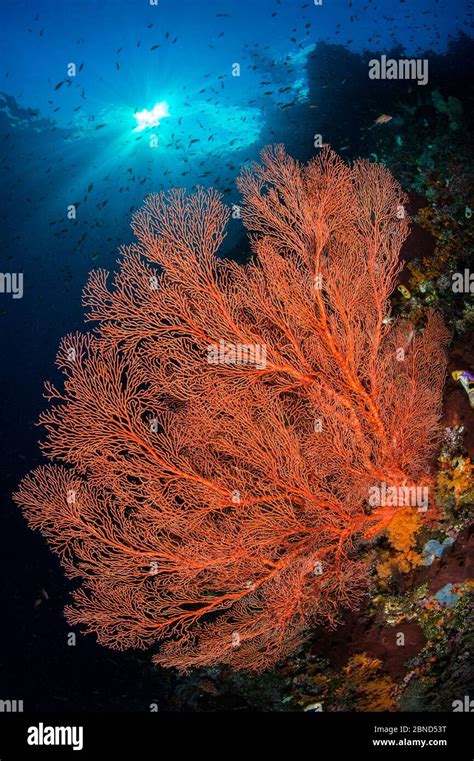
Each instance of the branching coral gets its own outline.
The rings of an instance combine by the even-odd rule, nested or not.
[[[121,265],[111,286],[106,271],[93,272],[84,295],[96,332],[64,338],[57,359],[65,378],[64,391],[47,384],[47,396],[54,404],[40,418],[48,434],[42,450],[53,462],[25,478],[16,497],[32,526],[44,532],[70,576],[81,582],[67,611],[67,620],[97,634],[100,642],[115,648],[161,646],[155,662],[184,669],[224,662],[235,668],[264,669],[295,649],[315,622],[333,626],[342,606],[357,606],[366,585],[366,562],[356,554],[357,541],[375,536],[392,519],[397,506],[370,508],[368,490],[381,481],[399,487],[431,483],[428,461],[438,439],[447,334],[440,316],[430,312],[424,333],[416,333],[407,322],[389,321],[389,299],[400,268],[398,252],[409,231],[401,190],[385,167],[360,161],[349,167],[331,151],[301,167],[279,147],[264,151],[262,164],[245,169],[238,183],[244,199],[242,217],[251,234],[254,259],[245,266],[216,257],[229,214],[216,192],[200,190],[190,198],[180,191],[150,196],[132,221],[138,243],[124,249]]]

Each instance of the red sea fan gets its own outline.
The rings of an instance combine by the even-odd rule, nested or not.
[[[84,300],[97,331],[63,339],[57,361],[65,376],[63,392],[48,384],[47,395],[55,404],[40,418],[48,433],[42,450],[55,463],[41,467],[24,479],[16,496],[31,526],[40,529],[59,555],[68,575],[81,581],[66,612],[67,620],[97,634],[99,642],[114,648],[160,646],[155,662],[183,670],[218,663],[254,670],[267,668],[300,645],[311,626],[334,626],[341,608],[358,606],[368,580],[360,543],[380,531],[396,509],[372,509],[367,495],[380,482],[397,488],[430,483],[428,464],[438,439],[447,334],[440,317],[431,312],[423,332],[389,318],[389,300],[400,268],[398,253],[409,231],[401,190],[385,167],[359,160],[351,168],[329,150],[303,167],[278,147],[264,151],[262,164],[245,169],[238,183],[243,196],[242,218],[250,232],[254,258],[245,265],[216,257],[230,213],[216,192],[201,190],[190,197],[180,190],[148,197],[131,224],[139,243],[126,248],[112,286],[105,271],[92,272]]]

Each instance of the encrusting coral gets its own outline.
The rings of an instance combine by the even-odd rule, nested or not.
[[[385,580],[391,577],[394,572],[406,573],[415,567],[423,564],[423,555],[416,550],[416,536],[422,525],[420,513],[416,508],[409,507],[397,510],[386,530],[386,535],[393,552],[383,552],[377,564],[377,574],[380,580]]]

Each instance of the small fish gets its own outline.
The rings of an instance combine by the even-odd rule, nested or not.
[[[54,89],[57,90],[61,87],[63,86],[64,82],[65,81],[59,81],[61,82],[57,83]]]
[[[48,594],[44,588],[41,588],[40,596],[34,601],[34,607],[35,609],[39,607],[43,602],[43,600],[47,600],[49,599],[49,595]]]
[[[371,129],[380,125],[385,124],[391,121],[393,117],[390,115],[386,114],[382,114],[376,118],[373,125],[368,129]]]
[[[407,288],[403,285],[399,285],[397,288],[397,289],[402,295],[407,300],[411,298],[411,294]]]

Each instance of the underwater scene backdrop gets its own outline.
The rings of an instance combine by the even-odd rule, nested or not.
[[[0,700],[21,699],[30,710],[148,711],[151,704],[170,711],[452,711],[470,695],[472,639],[469,624],[472,595],[472,462],[474,442],[473,175],[473,10],[468,2],[360,0],[311,1],[247,0],[85,0],[79,3],[16,1],[3,8],[1,29],[0,142],[2,176],[1,383],[3,647],[0,652]],[[78,583],[65,577],[59,561],[38,532],[31,532],[12,497],[24,475],[46,461],[37,444],[45,433],[35,425],[47,404],[42,394],[44,380],[61,383],[55,359],[61,337],[84,328],[82,293],[92,269],[117,270],[119,247],[135,241],[130,223],[148,195],[182,187],[189,193],[214,187],[228,210],[227,232],[219,253],[242,265],[253,256],[240,209],[245,190],[235,184],[242,169],[260,161],[262,148],[281,143],[290,157],[304,164],[333,150],[347,163],[362,159],[385,166],[406,195],[403,207],[411,219],[410,233],[401,246],[400,260],[404,265],[391,296],[391,318],[404,318],[422,335],[431,309],[443,316],[450,338],[439,442],[428,458],[436,507],[427,520],[413,507],[394,517],[363,551],[370,581],[355,610],[337,609],[333,630],[317,627],[274,663],[254,674],[234,668],[230,662],[205,660],[184,673],[153,664],[147,650],[109,649],[67,622],[62,613]],[[432,368],[424,367],[429,380],[439,372],[433,349]],[[231,648],[241,649],[240,635],[230,632]],[[433,406],[441,386],[433,381]],[[74,646],[67,639],[76,631]]]

